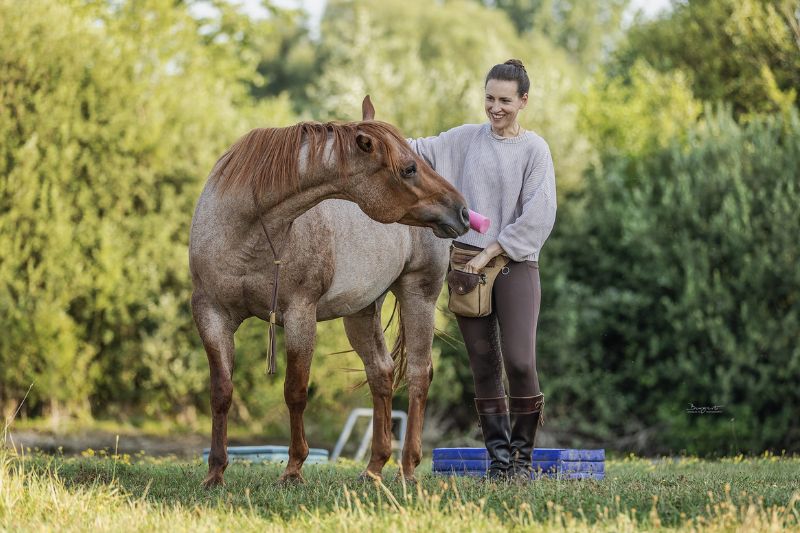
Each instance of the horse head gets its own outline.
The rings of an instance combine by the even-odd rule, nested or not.
[[[370,99],[367,95],[362,102],[362,121],[356,124],[354,153],[351,159],[349,176],[342,191],[346,198],[357,203],[366,214],[377,221],[387,223],[397,222],[408,225],[430,227],[436,236],[443,238],[454,238],[467,232],[469,228],[468,210],[461,194],[412,150],[407,141],[393,125],[374,120],[375,111]]]

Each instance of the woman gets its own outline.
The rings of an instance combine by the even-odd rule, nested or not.
[[[536,368],[535,343],[540,302],[539,253],[554,224],[556,209],[555,174],[548,144],[534,132],[524,130],[517,121],[518,115],[527,105],[530,82],[523,64],[513,59],[491,69],[485,78],[485,112],[490,122],[478,125],[462,125],[436,136],[410,141],[415,150],[439,173],[453,183],[465,197],[470,208],[488,217],[493,224],[485,235],[472,231],[454,241],[454,247],[480,251],[465,267],[465,271],[479,273],[489,260],[503,253],[511,260],[494,282],[492,314],[478,318],[456,316],[468,353],[475,386],[475,403],[490,460],[489,475],[493,479],[509,477],[530,479],[531,459],[537,427],[541,424],[544,397],[540,390]],[[507,403],[502,376],[505,367],[509,385],[509,399]]]

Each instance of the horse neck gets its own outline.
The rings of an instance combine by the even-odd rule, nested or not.
[[[308,154],[308,147],[304,144],[300,151],[298,170],[298,186],[281,195],[274,195],[262,202],[256,207],[258,215],[267,227],[277,231],[286,227],[297,218],[325,199],[338,198],[343,198],[340,188],[340,176],[337,169],[337,162],[335,154],[332,148],[333,138],[329,136],[320,162],[311,164]]]

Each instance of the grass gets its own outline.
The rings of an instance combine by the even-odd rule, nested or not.
[[[84,453],[88,457],[69,458],[40,455],[18,457],[6,451],[0,453],[0,526],[5,530],[138,530],[203,531],[207,530],[316,531],[521,531],[533,529],[548,531],[640,531],[656,529],[707,531],[800,531],[800,459],[767,455],[756,458],[735,457],[712,462],[691,458],[654,461],[632,457],[607,463],[607,478],[602,481],[571,481],[543,480],[527,485],[496,485],[472,479],[434,477],[423,467],[419,484],[410,487],[392,479],[397,468],[387,468],[387,480],[381,483],[357,481],[360,465],[310,465],[305,468],[306,485],[283,487],[276,482],[282,466],[233,464],[226,472],[227,486],[210,490],[199,487],[206,468],[200,461],[176,461],[137,456]]]

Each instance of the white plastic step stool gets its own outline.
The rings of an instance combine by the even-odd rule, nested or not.
[[[369,423],[363,435],[357,452],[354,457],[354,461],[362,461],[370,444],[373,433],[373,409],[369,408],[357,408],[352,410],[346,422],[330,457],[331,462],[337,461],[353,430],[357,421],[361,417],[365,417],[369,418]],[[397,440],[392,439],[392,452],[402,450],[402,443],[404,442],[407,429],[407,413],[397,410],[391,410],[391,420],[399,420],[399,435]]]

